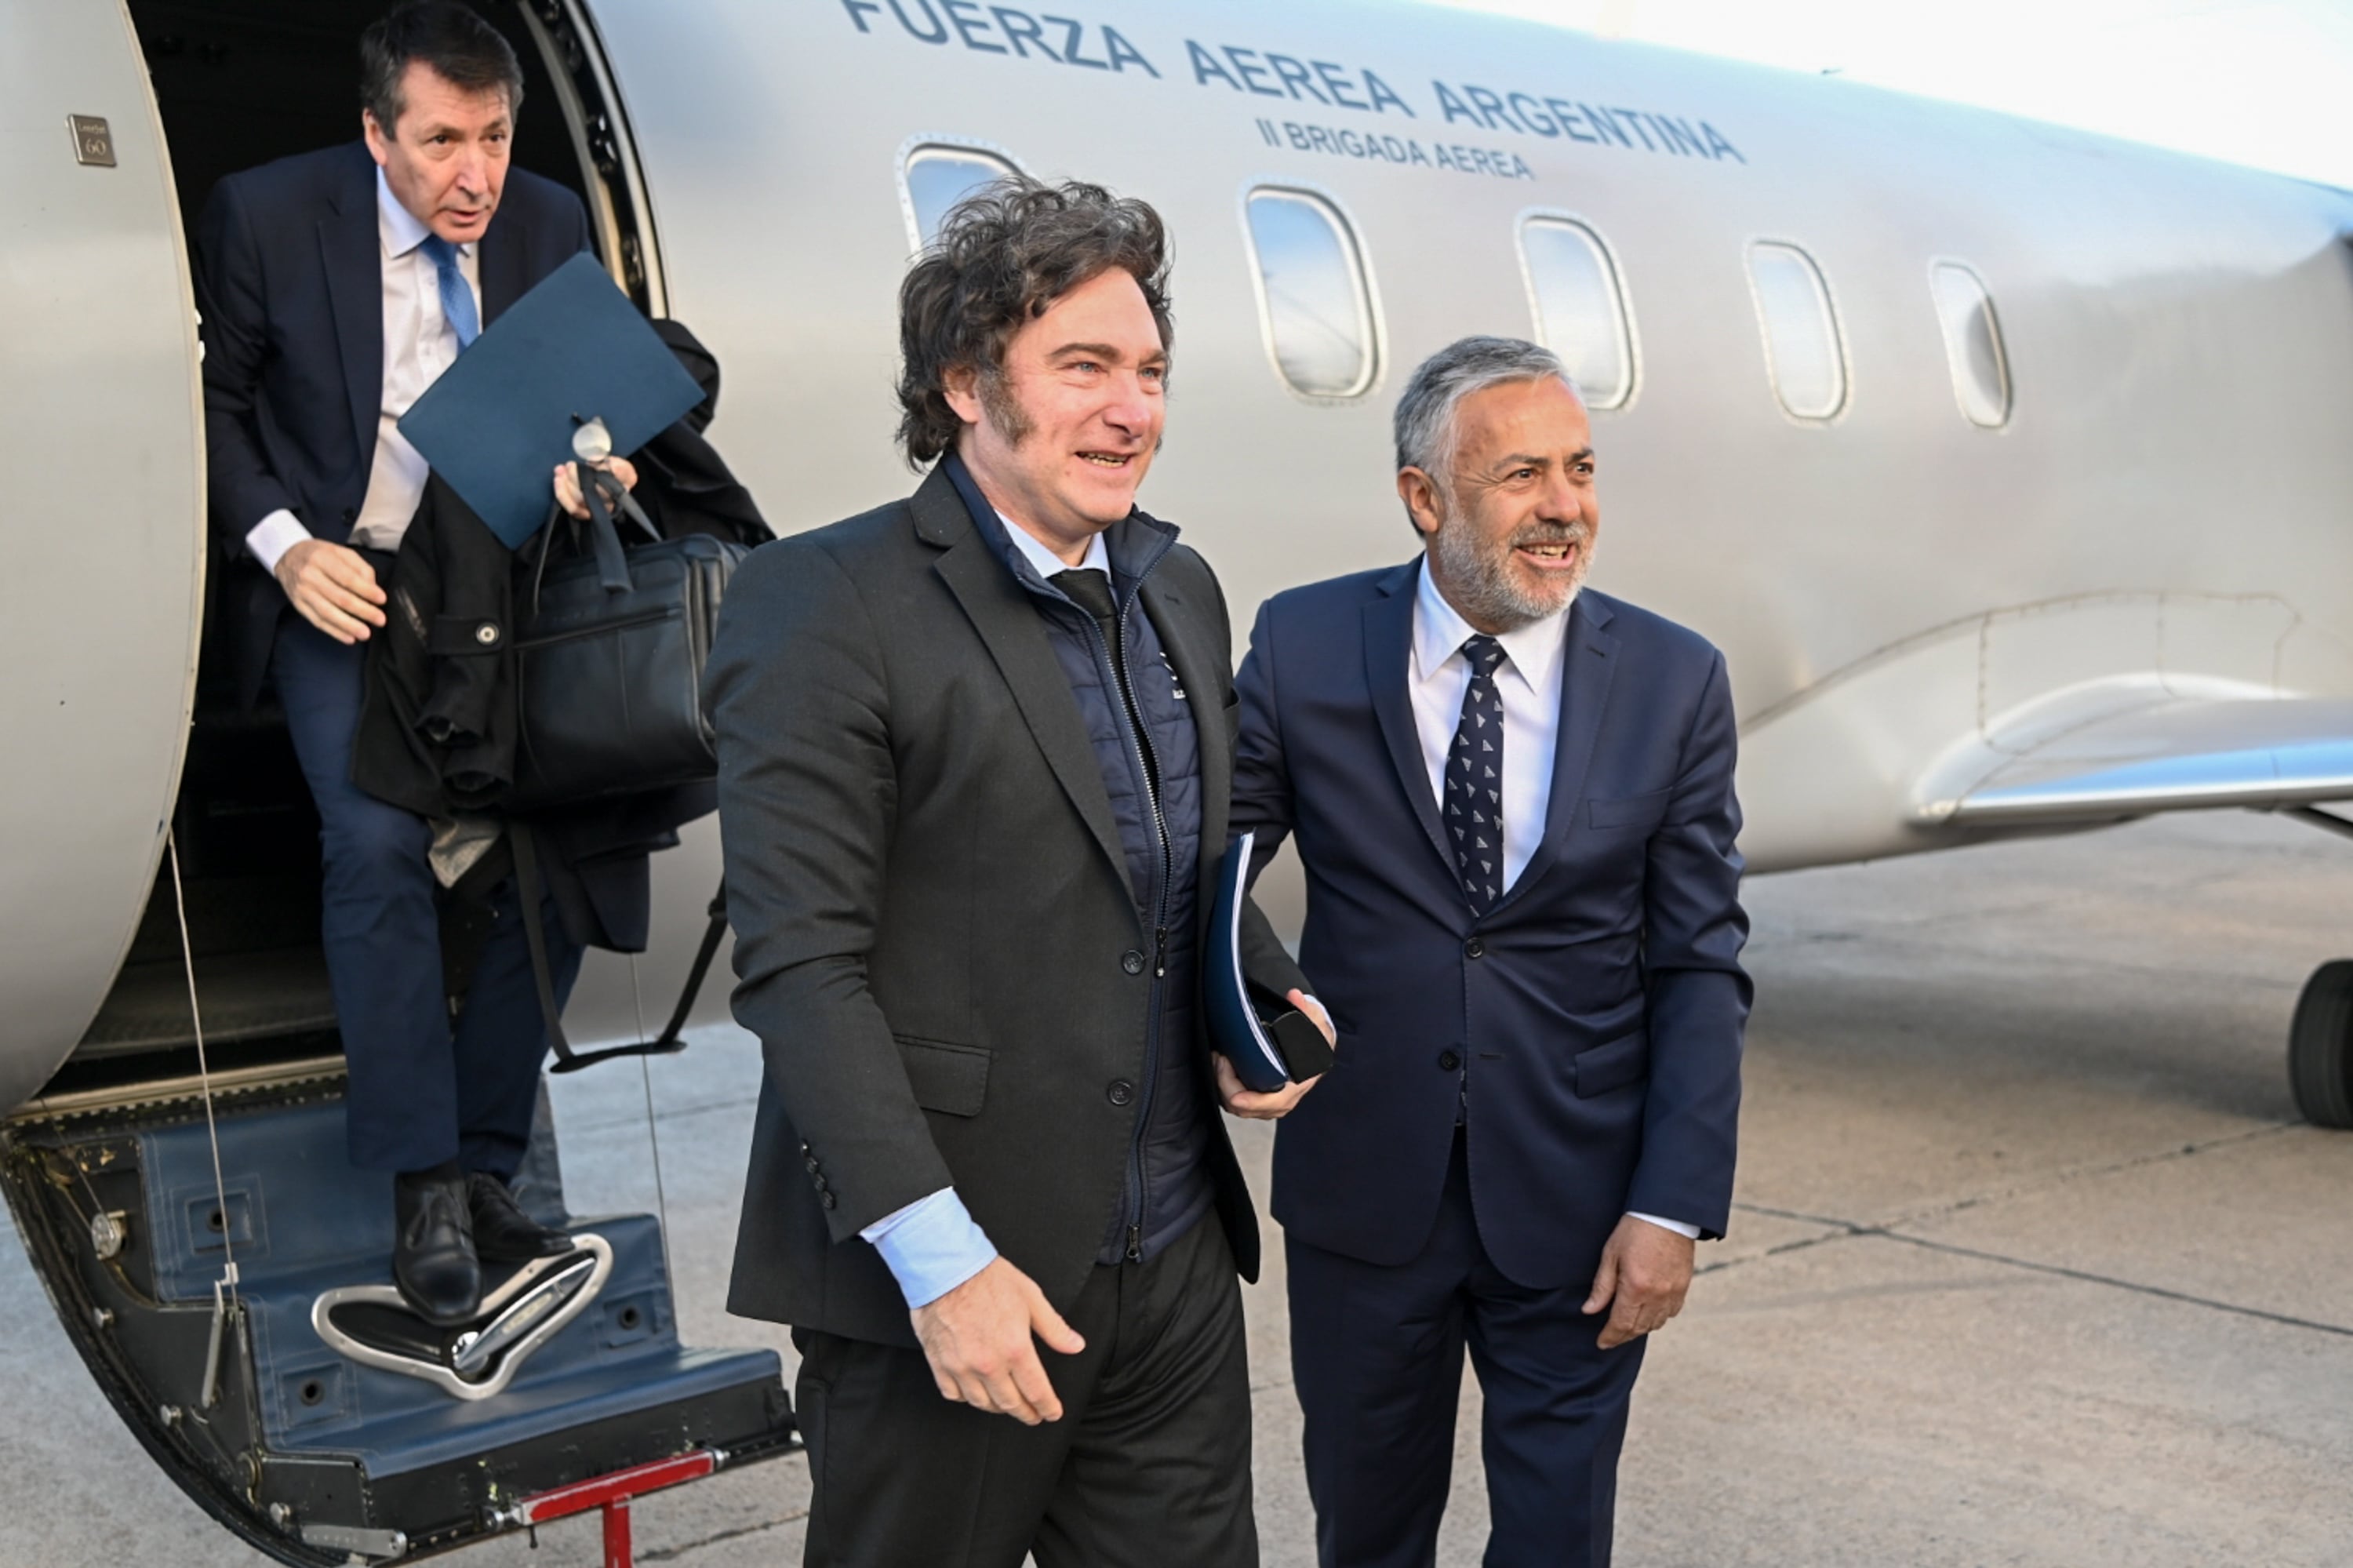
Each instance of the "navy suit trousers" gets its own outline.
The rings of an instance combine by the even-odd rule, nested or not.
[[[1433,1562],[1453,1463],[1455,1419],[1466,1343],[1484,1399],[1482,1449],[1492,1520],[1484,1568],[1607,1568],[1610,1556],[1617,1468],[1644,1340],[1603,1351],[1596,1344],[1605,1316],[1581,1313],[1587,1283],[1535,1290],[1514,1284],[1494,1266],[1478,1234],[1462,1130],[1458,1129],[1434,1229],[1419,1254],[1401,1266],[1373,1265],[1286,1237],[1293,1381],[1303,1411],[1304,1460],[1323,1568],[1428,1568]]]
[[[322,936],[347,1062],[347,1128],[350,1159],[358,1169],[419,1171],[456,1158],[468,1169],[512,1177],[528,1145],[546,1037],[512,879],[494,895],[496,927],[475,970],[467,1001],[453,1031],[446,1002],[436,880],[427,859],[432,832],[425,819],[369,796],[350,780],[351,758],[364,695],[364,645],[343,645],[290,612],[276,634],[269,668],[297,755],[320,814],[323,866]],[[555,995],[567,997],[583,957],[546,899],[542,912]]]

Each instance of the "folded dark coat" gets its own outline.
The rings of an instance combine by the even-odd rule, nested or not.
[[[507,548],[454,490],[434,474],[390,568],[386,629],[370,643],[365,700],[353,752],[353,780],[374,796],[430,819],[499,814],[515,775],[519,729],[512,647],[518,595],[543,549],[561,557],[575,546],[568,519],[558,517],[517,553]],[[713,787],[701,784],[607,799],[536,814],[529,820],[544,845],[549,883],[574,939],[621,951],[643,950],[649,918],[648,854],[677,843],[677,828],[715,809]],[[688,330],[674,322],[653,324],[704,389],[704,400],[631,457],[640,475],[635,496],[665,538],[699,532],[750,546],[773,536],[753,500],[702,435],[715,409],[719,367]]]

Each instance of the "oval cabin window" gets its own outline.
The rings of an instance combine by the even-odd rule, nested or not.
[[[1309,192],[1262,187],[1250,193],[1246,202],[1246,220],[1268,348],[1283,380],[1297,393],[1314,398],[1344,399],[1361,396],[1375,384],[1377,368],[1373,306],[1363,259],[1347,222],[1332,204]]]
[[[1768,374],[1781,406],[1794,418],[1811,420],[1830,419],[1845,407],[1848,390],[1843,346],[1827,283],[1811,258],[1793,245],[1760,241],[1750,247],[1750,278],[1765,340]]]
[[[1598,235],[1583,224],[1563,217],[1532,217],[1521,225],[1521,249],[1536,339],[1559,355],[1592,409],[1622,408],[1632,393],[1634,374],[1629,316],[1616,267]]]
[[[915,147],[907,155],[901,169],[903,210],[910,227],[912,248],[919,251],[932,244],[947,212],[966,196],[995,181],[1018,173],[1011,160],[980,149],[957,145],[930,144]]]
[[[1988,291],[1974,271],[1957,263],[1939,262],[1931,268],[1932,289],[1947,350],[1955,392],[1962,412],[1975,425],[1990,429],[2005,424],[2010,408],[2010,386],[1999,322]]]

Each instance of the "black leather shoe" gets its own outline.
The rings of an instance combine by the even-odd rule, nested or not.
[[[485,1263],[513,1264],[569,1252],[574,1245],[568,1235],[542,1226],[522,1212],[507,1185],[494,1175],[478,1171],[467,1177],[474,1241],[480,1257]]]
[[[480,1310],[481,1282],[463,1177],[401,1176],[395,1180],[396,1235],[393,1266],[395,1284],[408,1305],[435,1327],[456,1327],[470,1321]]]

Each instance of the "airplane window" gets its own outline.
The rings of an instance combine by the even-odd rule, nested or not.
[[[1932,290],[1945,340],[1957,398],[1966,418],[1980,427],[1996,428],[2005,424],[2010,408],[2010,389],[2000,326],[1989,297],[1980,279],[1966,266],[1941,261],[1931,269]]]
[[[1295,392],[1313,398],[1348,398],[1360,396],[1372,387],[1378,370],[1372,303],[1363,260],[1345,218],[1328,201],[1304,191],[1263,187],[1250,192],[1246,202],[1247,229],[1254,255],[1262,319],[1271,354],[1283,378]]]
[[[1010,160],[991,153],[966,146],[932,144],[916,147],[905,158],[901,175],[905,212],[910,223],[912,248],[919,251],[932,243],[945,215],[962,199],[991,182],[1018,173]]]
[[[1847,394],[1845,362],[1839,329],[1827,285],[1815,263],[1804,251],[1785,243],[1759,242],[1750,247],[1750,276],[1767,344],[1768,372],[1780,402],[1788,413],[1802,419],[1828,419],[1843,408]]]
[[[1634,377],[1627,313],[1616,269],[1597,234],[1578,222],[1560,217],[1533,217],[1521,225],[1521,248],[1537,338],[1560,355],[1591,408],[1606,409],[1621,407],[1630,395]]]

